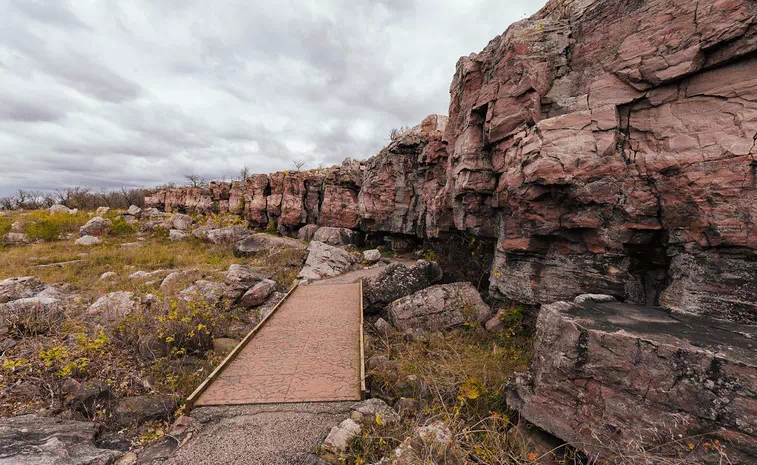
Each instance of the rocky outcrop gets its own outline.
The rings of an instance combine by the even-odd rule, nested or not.
[[[111,220],[96,216],[91,219],[84,225],[80,228],[79,233],[81,237],[89,236],[93,236],[97,237],[105,234],[109,229],[113,225]]]
[[[673,455],[683,450],[690,455],[689,445],[718,440],[725,448],[731,464],[752,464],[757,456],[757,357],[754,350],[757,327],[725,322],[715,323],[701,316],[669,314],[657,309],[614,302],[599,303],[588,301],[582,304],[562,302],[544,306],[539,313],[533,360],[528,374],[518,376],[511,384],[508,394],[508,405],[518,410],[526,419],[547,431],[598,457],[639,452],[640,445],[662,456]],[[717,463],[718,454],[707,453],[700,447],[686,463],[708,463],[707,455]]]
[[[122,453],[118,451],[97,448],[95,443],[100,427],[94,423],[66,420],[49,417],[41,417],[34,414],[5,418],[0,423],[0,464],[6,465],[96,465],[113,463]]]

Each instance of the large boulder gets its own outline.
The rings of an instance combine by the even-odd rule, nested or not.
[[[173,215],[171,222],[174,229],[182,231],[185,231],[189,229],[193,223],[193,219],[191,216],[184,214],[178,213]]]
[[[320,227],[314,224],[309,224],[302,227],[298,232],[298,239],[302,241],[312,241],[316,232],[317,232]]]
[[[113,463],[123,452],[97,448],[95,442],[100,431],[100,426],[94,423],[68,420],[52,417],[42,417],[35,414],[4,418],[0,425],[0,465],[101,465]]]
[[[115,323],[127,316],[136,309],[135,295],[131,292],[119,291],[110,293],[97,299],[93,304],[88,307],[86,314],[104,324],[110,324]]]
[[[178,298],[186,302],[204,302],[210,305],[218,305],[225,301],[235,301],[241,295],[242,291],[237,289],[232,288],[222,283],[206,280],[197,280],[190,286],[179,293]]]
[[[214,244],[233,244],[239,242],[250,234],[250,232],[246,227],[239,225],[232,226],[216,229],[210,229],[204,234],[204,238],[208,241]]]
[[[290,249],[304,250],[307,246],[304,242],[295,239],[262,233],[257,233],[242,240],[236,243],[233,250],[235,256],[240,257],[246,257],[253,256],[259,253],[268,253],[275,250]]]
[[[106,234],[112,225],[112,221],[98,216],[92,218],[84,225],[80,228],[79,233],[80,237],[89,236],[93,236],[97,237]]]
[[[35,296],[47,288],[48,286],[35,277],[28,276],[26,277],[16,277],[0,280],[0,304],[14,300]]]
[[[102,243],[102,239],[98,237],[89,235],[86,235],[79,238],[75,241],[75,245],[84,246],[91,246],[98,245]]]
[[[467,322],[485,322],[491,315],[491,310],[483,301],[478,291],[469,283],[448,284],[436,285],[395,301],[386,308],[389,320],[399,331],[406,332],[413,330],[428,331],[438,331],[448,329]]]
[[[421,260],[411,267],[403,264],[393,263],[384,268],[380,273],[364,281],[364,300],[366,313],[377,313],[384,309],[387,305],[396,300],[430,286],[441,279],[443,274],[440,266],[435,262],[428,262]]]
[[[237,264],[231,264],[224,277],[224,281],[226,285],[235,290],[241,291],[245,291],[251,288],[263,280],[270,279],[271,275],[254,269]]]
[[[136,217],[140,216],[142,212],[141,208],[135,205],[131,205],[127,210],[126,214]]]
[[[353,269],[360,259],[360,257],[352,254],[340,248],[316,241],[312,241],[308,247],[308,256],[305,265],[299,274],[298,278],[312,281],[340,275]]]
[[[320,227],[314,232],[312,239],[314,241],[319,241],[333,246],[354,245],[358,244],[359,234],[352,230],[344,228],[328,227]]]
[[[715,322],[699,316],[674,315],[658,309],[615,302],[585,301],[581,304],[563,302],[542,306],[538,317],[533,359],[528,373],[519,375],[512,381],[507,393],[507,404],[530,422],[552,434],[600,458],[638,452],[640,443],[645,448],[663,456],[680,452],[678,438],[696,445],[717,440],[724,446],[730,463],[743,465],[757,463],[757,441],[753,433],[757,427],[757,354],[754,350],[757,328],[723,321]],[[689,463],[709,463],[707,455],[716,462],[721,457],[698,446],[693,452],[685,448]]]
[[[259,306],[266,302],[267,298],[276,290],[276,282],[269,279],[265,279],[256,284],[245,293],[240,300],[240,304],[244,307],[250,308]]]

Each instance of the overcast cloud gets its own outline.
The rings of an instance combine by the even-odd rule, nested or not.
[[[195,172],[209,179],[232,178],[243,165],[261,173],[290,168],[292,159],[307,159],[308,167],[331,166],[347,157],[366,159],[384,146],[391,127],[416,125],[427,114],[448,112],[450,82],[458,56],[480,51],[488,41],[505,30],[509,24],[535,12],[545,0],[216,0],[0,0],[0,196],[18,189],[51,189],[74,186],[101,188],[152,186],[182,179],[183,174]]]

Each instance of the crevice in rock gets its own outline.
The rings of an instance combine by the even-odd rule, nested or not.
[[[672,280],[669,273],[671,258],[667,253],[668,245],[668,233],[662,229],[655,231],[639,231],[635,233],[634,243],[628,243],[624,245],[624,253],[632,259],[629,272],[637,278],[641,284],[644,295],[644,304],[648,306],[660,306],[660,297]]]

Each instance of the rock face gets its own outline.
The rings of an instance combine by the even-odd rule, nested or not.
[[[491,315],[490,308],[483,301],[478,291],[469,283],[450,284],[436,285],[395,301],[388,306],[387,313],[390,321],[399,331],[406,332],[411,330],[430,331],[438,331],[448,329],[461,324],[474,321],[485,322]]]
[[[367,233],[434,238],[455,230],[498,239],[490,293],[495,298],[531,304],[550,303],[588,293],[608,294],[635,304],[662,304],[674,310],[745,322],[757,322],[757,226],[753,219],[757,213],[757,120],[752,116],[757,107],[756,4],[749,0],[647,0],[552,0],[537,15],[514,24],[479,53],[460,59],[451,86],[450,119],[432,115],[364,163],[349,161],[328,170],[253,176],[243,185],[215,184],[206,189],[175,189],[158,193],[148,204],[186,211],[222,211],[232,198],[243,200],[243,214],[251,224],[262,227],[273,220],[283,232],[309,224],[357,229]]]
[[[543,307],[538,318],[532,365],[527,375],[521,375],[512,382],[508,395],[508,404],[537,426],[600,457],[637,447],[639,439],[649,447],[667,443],[658,453],[673,453],[680,444],[671,443],[669,438],[687,438],[702,434],[724,443],[731,463],[750,464],[757,460],[757,358],[754,341],[757,336],[757,327],[725,322],[716,323],[701,316],[680,315],[672,316],[661,310],[614,302],[582,304],[559,302]],[[706,459],[697,457],[686,463],[708,463]],[[612,443],[617,450],[606,449]]]
[[[0,445],[1,443],[0,464],[5,465],[96,465],[112,463],[123,453],[116,451],[97,448],[94,444],[100,427],[93,423],[58,419],[33,415],[4,418],[0,425]]]
[[[377,313],[384,309],[387,305],[396,300],[428,287],[442,278],[442,270],[436,262],[427,262],[422,260],[411,267],[397,263],[390,264],[377,275],[365,280],[363,292],[364,296],[365,311],[369,313]]]

